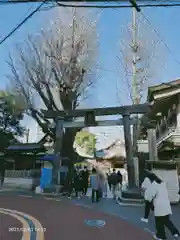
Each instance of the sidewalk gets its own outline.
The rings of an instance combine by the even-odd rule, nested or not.
[[[111,215],[119,217],[146,231],[151,233],[155,232],[154,223],[154,219],[153,214],[150,215],[149,222],[148,224],[144,223],[140,220],[144,213],[144,207],[143,205],[125,206],[120,205],[117,203],[112,199],[102,199],[100,203],[96,204],[92,203],[90,198],[89,197],[85,197],[81,199],[77,201],[78,200],[73,200],[73,203],[77,205],[82,206],[86,208],[90,208],[95,209],[101,212],[107,213]],[[175,205],[177,206],[172,206],[173,216],[172,214],[172,219],[179,230],[180,228],[180,223],[179,219],[180,213],[180,205]],[[169,234],[168,236],[168,240],[169,240],[173,239]]]

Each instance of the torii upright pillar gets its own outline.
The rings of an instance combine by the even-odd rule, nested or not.
[[[54,146],[54,150],[56,159],[54,159],[53,164],[54,165],[53,172],[53,176],[52,180],[53,184],[60,184],[60,174],[58,172],[59,168],[60,170],[61,164],[61,152],[62,148],[63,132],[63,121],[64,123],[63,119],[59,118],[57,118],[56,121],[56,140]]]
[[[124,136],[126,152],[127,169],[128,175],[128,188],[130,189],[134,189],[136,187],[135,182],[135,172],[133,158],[132,145],[131,132],[130,115],[123,115],[124,134]]]

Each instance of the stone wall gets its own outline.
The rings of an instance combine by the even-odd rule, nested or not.
[[[15,188],[31,189],[32,187],[32,180],[33,182],[32,178],[5,178],[4,183],[4,188],[13,188],[17,189]]]

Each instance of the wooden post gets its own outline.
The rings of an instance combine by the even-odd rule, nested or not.
[[[157,142],[156,135],[156,129],[154,128],[150,128],[146,131],[148,132],[148,137],[149,153],[149,160],[152,161],[158,160]]]
[[[125,143],[126,153],[127,166],[128,176],[128,189],[131,189],[136,187],[135,182],[135,176],[134,165],[133,158],[132,147],[131,130],[130,119],[130,115],[123,115],[124,134]]]

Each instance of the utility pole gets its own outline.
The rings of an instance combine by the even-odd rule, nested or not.
[[[137,75],[136,77],[137,70],[136,66],[137,60],[137,52],[138,48],[137,41],[137,19],[136,10],[133,6],[132,11],[132,49],[133,53],[132,66],[132,78],[133,76],[132,83],[132,92],[133,104],[139,104],[139,99],[137,89]]]
[[[132,49],[133,53],[132,62],[132,92],[133,104],[140,104],[140,93],[138,89],[139,83],[139,79],[137,79],[137,73],[138,71],[137,64],[139,60],[138,55],[138,50],[139,46],[137,42],[137,37],[138,33],[137,30],[137,9],[133,6],[132,13]],[[136,166],[137,167],[134,169],[135,179],[139,180],[138,179],[139,175],[139,170],[138,168],[139,164],[137,164],[138,158],[136,157],[136,153],[138,149],[137,144],[138,136],[140,127],[138,113],[135,117],[135,123],[133,126],[133,149],[132,147],[133,152],[133,156],[134,166]],[[151,126],[151,127],[148,131],[149,154],[149,159],[152,160],[157,160],[158,158],[156,142],[156,128]]]
[[[140,102],[140,98],[138,92],[137,85],[138,87],[137,70],[137,63],[138,59],[137,52],[138,54],[137,32],[137,11],[135,7],[133,7],[132,10],[132,54],[133,52],[132,61],[132,96],[133,104],[139,104]],[[134,184],[138,186],[136,187],[139,187],[137,183],[139,182],[139,170],[138,165],[139,167],[138,158],[136,157],[137,149],[137,143],[139,124],[139,120],[138,113],[135,117],[135,123],[133,126],[133,138],[132,155],[133,161],[132,159],[134,171],[134,175],[133,179],[135,182]]]
[[[137,35],[137,12],[135,8],[136,7],[132,8],[132,98],[133,104],[139,104],[140,100],[137,87],[138,86],[137,71],[137,64],[138,58],[137,54],[138,50]],[[133,155],[135,155],[137,148],[136,144],[137,140],[137,136],[138,120],[138,115],[136,115],[135,119],[137,120],[133,126]]]

